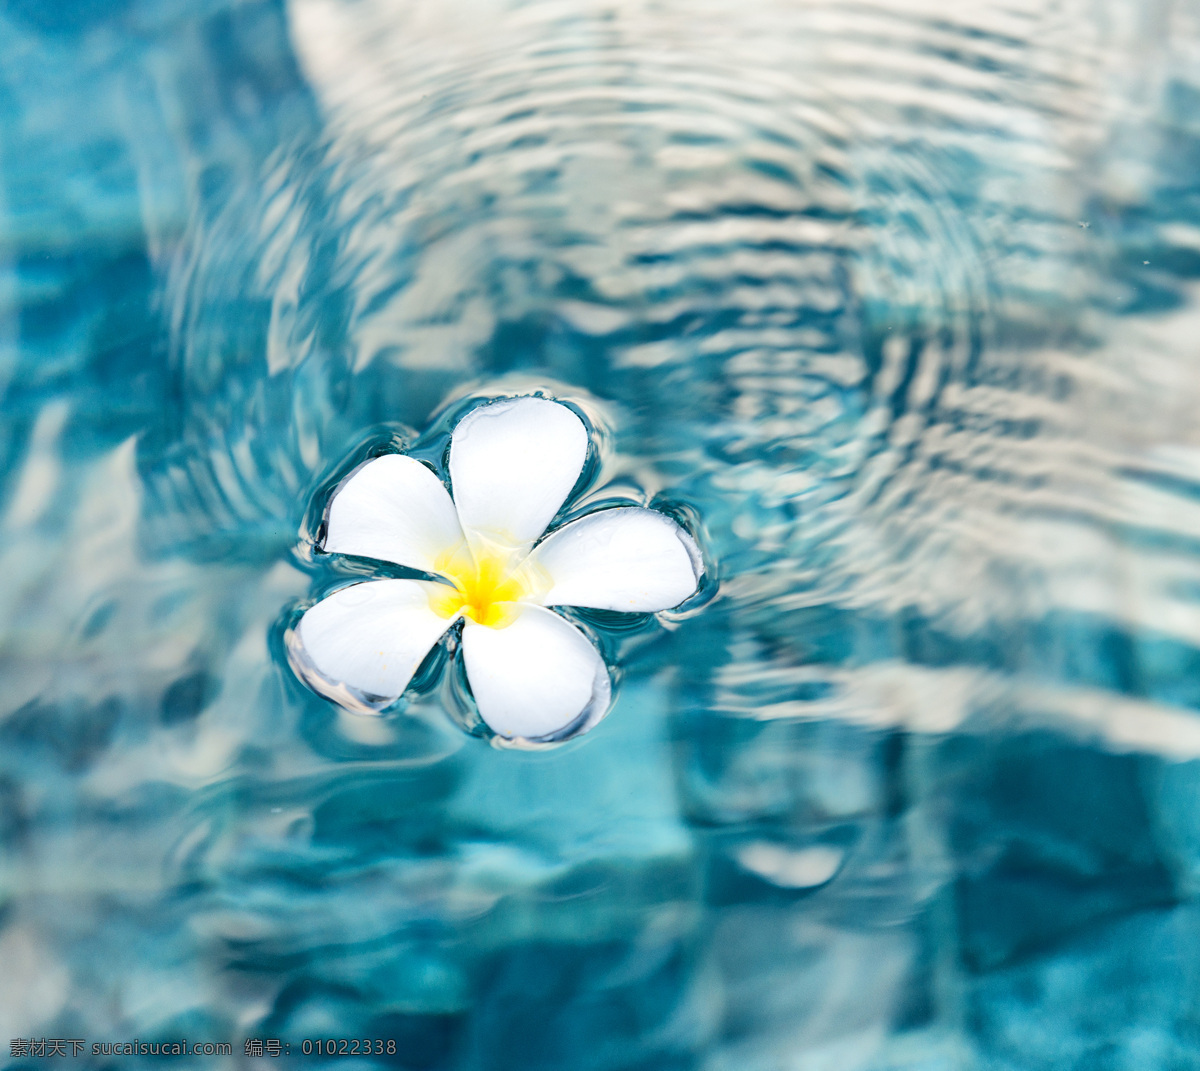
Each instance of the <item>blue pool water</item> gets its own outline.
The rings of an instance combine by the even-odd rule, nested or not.
[[[1185,2],[841,0],[5,0],[0,28],[0,1039],[86,1038],[77,1067],[133,1067],[153,1058],[91,1055],[93,1042],[231,1043],[232,1056],[172,1056],[174,1067],[255,1067],[245,1039],[278,1039],[292,1065],[460,1071],[1159,1071],[1200,1066],[1200,9]],[[589,735],[546,753],[500,751],[460,731],[433,692],[378,720],[341,713],[292,677],[279,630],[320,578],[303,539],[316,491],[366,438],[416,433],[458,398],[531,388],[582,399],[608,423],[616,478],[696,516],[720,584],[703,612],[610,639],[620,674],[613,713]],[[302,1056],[306,1039],[392,1039],[382,1055]],[[43,1067],[6,1046],[0,1067]]]

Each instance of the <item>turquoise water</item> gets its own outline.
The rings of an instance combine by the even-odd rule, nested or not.
[[[1200,14],[1194,4],[1091,0],[931,3],[392,0],[9,0],[0,6],[0,680],[0,1039],[86,1038],[74,1066],[129,1067],[154,1058],[92,1055],[93,1042],[230,1043],[233,1054],[170,1057],[180,1067],[257,1067],[244,1042],[277,1039],[293,1065],[485,1071],[1148,1071],[1200,1067],[1200,120]],[[613,712],[588,735],[544,753],[501,751],[461,730],[432,689],[382,719],[343,714],[295,680],[283,651],[282,628],[324,579],[307,541],[321,492],[365,442],[410,441],[466,397],[536,389],[577,400],[607,426],[608,478],[688,513],[715,565],[715,592],[700,612],[625,632],[600,622],[617,680]],[[380,1055],[303,1056],[306,1040],[394,1040]],[[43,1066],[5,1047],[0,1067]]]

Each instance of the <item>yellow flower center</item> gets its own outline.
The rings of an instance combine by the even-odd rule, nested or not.
[[[437,572],[452,581],[453,587],[444,584],[445,594],[439,592],[430,596],[430,606],[439,615],[448,619],[459,613],[477,623],[493,628],[504,628],[515,620],[518,602],[536,597],[550,586],[522,556],[501,547],[476,548],[474,553],[464,546],[441,556],[435,562]]]

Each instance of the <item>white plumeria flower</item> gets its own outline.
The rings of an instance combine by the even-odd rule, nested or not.
[[[416,459],[396,453],[378,457],[359,468],[337,490],[328,510],[324,551],[383,560],[439,577],[438,581],[378,578],[340,589],[306,611],[291,637],[293,662],[312,686],[352,708],[380,709],[399,697],[430,650],[456,621],[463,620],[461,647],[466,673],[480,716],[497,735],[508,740],[550,741],[590,729],[607,711],[612,691],[608,671],[598,651],[581,631],[549,607],[571,606],[646,613],[673,608],[696,592],[703,567],[695,542],[677,523],[658,511],[637,507],[606,508],[573,521],[540,539],[581,475],[590,439],[582,420],[567,406],[537,397],[520,397],[477,406],[453,430],[448,462],[454,500],[437,474]]]

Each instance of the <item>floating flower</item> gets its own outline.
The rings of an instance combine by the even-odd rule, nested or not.
[[[551,608],[569,606],[647,614],[675,607],[696,592],[701,573],[700,556],[693,540],[676,522],[658,511],[637,506],[604,508],[543,534],[578,480],[588,454],[589,434],[580,418],[567,406],[537,397],[519,397],[481,405],[467,413],[454,428],[449,453],[450,494],[437,474],[415,458],[399,454],[382,455],[361,466],[337,488],[327,512],[323,550],[395,563],[437,579],[375,579],[342,588],[305,611],[288,642],[294,666],[313,687],[355,709],[381,709],[401,695],[430,650],[456,622],[462,621],[461,649],[466,674],[480,717],[497,735],[508,740],[553,741],[587,730],[608,711],[611,678],[600,654],[582,631]]]

